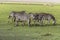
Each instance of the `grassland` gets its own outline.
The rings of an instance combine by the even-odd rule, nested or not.
[[[56,5],[58,6],[52,6],[38,5],[29,5],[15,4],[0,4],[0,40],[60,40],[60,24],[59,26],[60,22],[60,6]],[[21,11],[24,10],[28,13],[31,12],[35,13],[36,12],[46,12],[50,13],[55,16],[57,23],[57,25],[53,26],[54,25],[46,26],[34,26],[28,27],[27,25],[25,26],[21,26],[21,25],[17,27],[14,27],[14,23],[9,24],[7,21],[8,21],[8,16],[11,11]],[[52,35],[47,35],[49,33]]]

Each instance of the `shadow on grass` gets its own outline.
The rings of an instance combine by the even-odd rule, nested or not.
[[[54,24],[56,25],[51,24],[47,24],[43,25],[35,24],[36,25],[32,24],[28,27],[41,27],[52,26],[60,26],[60,24]],[[27,24],[23,26],[29,26]],[[23,25],[18,25],[21,26]]]
[[[53,26],[60,26],[60,24],[54,24],[56,25],[51,24],[47,24],[43,25],[35,24],[36,25],[32,24],[31,23],[30,27],[42,27]],[[26,24],[25,26],[27,26]]]
[[[60,24],[54,24],[56,25],[50,24],[41,25],[39,24],[32,24],[28,27],[41,27],[52,26],[60,26]],[[24,27],[28,26],[28,24],[23,25],[19,24],[19,26],[14,26],[14,24],[2,23],[1,22],[0,26],[4,26],[2,27],[7,26],[19,27],[21,26]]]

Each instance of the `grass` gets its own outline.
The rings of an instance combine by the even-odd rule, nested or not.
[[[20,4],[0,4],[0,40],[60,40],[60,6],[53,6],[52,8],[51,6],[45,6],[45,5],[20,5]],[[28,13],[31,12],[35,13],[35,12],[47,12],[50,13],[55,16],[57,22],[57,25],[54,26],[53,25],[48,26],[46,25],[46,26],[31,26],[31,27],[28,27],[27,25],[26,26],[21,26],[21,25],[17,27],[14,27],[14,24],[13,23],[10,24],[10,23],[7,23],[8,20],[8,16],[11,11],[22,11],[23,10],[25,10]],[[46,35],[46,34],[51,34],[51,35]],[[45,36],[46,35],[46,36]]]

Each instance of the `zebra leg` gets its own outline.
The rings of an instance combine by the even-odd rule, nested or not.
[[[41,25],[45,24],[44,23],[43,24],[44,20],[43,16],[40,20],[41,23],[39,24]]]
[[[30,26],[30,22],[32,21],[28,20],[28,26]]]
[[[13,20],[15,23],[16,19],[15,16]]]
[[[53,20],[53,25],[57,24],[56,23],[56,20]]]
[[[18,26],[18,21],[15,21],[15,26]]]
[[[25,24],[25,21],[22,21],[22,26],[26,25]]]
[[[19,19],[16,18],[15,22],[15,26],[18,26]]]
[[[50,19],[46,20],[49,22],[46,24],[50,24]]]
[[[41,24],[40,22],[40,25],[43,25],[43,20],[40,20]]]
[[[51,16],[48,16],[46,20],[48,21],[48,24],[50,24],[51,18],[52,20]]]
[[[36,20],[34,20],[34,27],[36,23]]]

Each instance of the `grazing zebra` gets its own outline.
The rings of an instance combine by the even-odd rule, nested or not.
[[[42,25],[43,23],[43,21],[45,20],[49,21],[48,22],[49,25],[51,18],[53,21],[54,26],[56,24],[56,20],[54,16],[48,13],[36,13],[34,14],[30,13],[30,14],[34,20],[38,20],[36,21],[41,22]]]
[[[30,16],[29,15],[25,13],[25,14],[16,13],[15,16],[15,25],[18,26],[19,25],[18,22],[20,21],[24,22],[28,22],[28,26],[30,26]]]
[[[14,11],[12,11],[9,16],[8,18],[10,19],[11,17],[12,19],[15,23],[15,26],[18,26],[19,25],[18,22],[24,22],[22,23],[28,22],[28,27],[30,24],[30,18],[29,14],[25,13],[25,11],[18,12]]]
[[[16,13],[25,14],[25,11],[21,11],[17,12],[16,11],[12,11],[12,13],[11,11],[8,17],[8,19],[12,19],[12,23],[14,21],[15,23],[15,15]],[[9,21],[8,20],[8,22],[9,22]]]
[[[42,20],[47,20],[49,25],[51,18],[53,21],[53,25],[57,24],[56,23],[56,20],[54,16],[52,14],[46,13],[41,13],[42,15]]]

